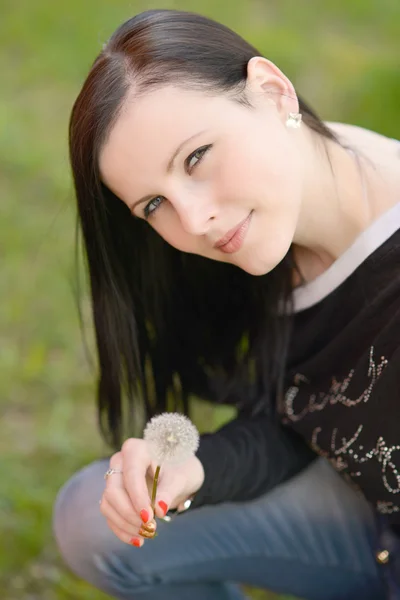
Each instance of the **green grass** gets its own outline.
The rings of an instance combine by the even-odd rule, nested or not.
[[[168,3],[109,0],[55,2],[48,0],[2,0],[0,24],[0,246],[1,266],[0,289],[0,513],[0,587],[2,600],[101,600],[104,596],[66,571],[57,556],[50,525],[52,504],[58,488],[77,468],[106,452],[96,428],[93,373],[83,350],[73,292],[74,203],[67,163],[66,134],[69,109],[91,62],[113,29],[125,18],[148,7],[169,7]],[[240,32],[276,63],[293,79],[301,94],[328,120],[342,120],[372,128],[392,137],[400,137],[398,110],[400,99],[398,48],[398,26],[400,14],[399,0],[336,0],[292,2],[288,0],[240,0],[236,2],[205,0],[201,2],[174,2],[173,7],[199,11],[219,19]],[[216,413],[214,425],[226,416]],[[272,597],[263,593],[259,598]]]

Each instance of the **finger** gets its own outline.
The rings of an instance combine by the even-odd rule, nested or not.
[[[109,505],[113,507],[115,511],[119,513],[122,518],[133,526],[138,527],[144,519],[137,514],[131,502],[124,485],[123,474],[123,462],[122,453],[118,452],[111,457],[110,462],[110,468],[115,469],[115,472],[107,476],[106,481],[106,486],[103,497]]]
[[[150,502],[150,498],[147,487],[146,480],[146,473],[151,464],[151,460],[148,454],[144,440],[132,438],[124,442],[122,449],[123,463],[124,467],[123,478],[123,482],[131,502],[134,507],[137,514],[141,515],[142,521],[151,521],[153,518],[153,513]]]
[[[101,502],[100,509],[102,514],[107,520],[112,522],[120,529],[132,535],[136,534],[142,525],[141,521],[136,518],[134,523],[124,518],[104,496]],[[133,508],[130,513],[133,514]]]
[[[104,491],[103,496],[104,500],[119,514],[122,519],[135,527],[139,527],[141,523],[145,521],[147,514],[138,515],[131,501],[125,488],[111,485]]]
[[[157,493],[155,507],[156,516],[160,518],[164,517],[170,508],[176,508],[178,497],[182,502],[182,490],[184,489],[185,479],[182,475],[178,473],[174,473],[169,470],[168,473],[164,473],[164,476],[161,475],[157,489]]]
[[[132,545],[136,547],[140,547],[144,545],[144,540],[138,533],[133,536],[125,531],[116,526],[113,522],[107,521],[108,526],[119,539],[124,543]]]
[[[118,452],[113,455],[110,460],[109,464],[109,468],[116,470],[111,474],[107,473],[105,477],[106,481],[106,489],[113,488],[123,488],[123,460],[122,453]]]

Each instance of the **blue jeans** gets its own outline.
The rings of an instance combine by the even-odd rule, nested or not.
[[[79,576],[113,597],[124,600],[243,600],[245,596],[238,584],[242,583],[311,600],[382,600],[386,597],[374,553],[376,533],[375,519],[369,505],[348,486],[324,459],[318,459],[299,475],[253,501],[206,506],[175,517],[171,522],[158,521],[159,536],[139,549],[122,543],[109,529],[99,510],[99,502],[104,486],[103,476],[109,461],[97,461],[77,473],[59,492],[54,511],[54,530],[59,549],[67,565]]]

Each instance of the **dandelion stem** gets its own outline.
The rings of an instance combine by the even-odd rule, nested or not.
[[[151,505],[153,512],[154,514],[155,512],[155,504],[157,489],[159,474],[161,466],[160,465],[156,467],[152,490]]]

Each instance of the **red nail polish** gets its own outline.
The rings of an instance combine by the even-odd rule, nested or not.
[[[162,510],[165,516],[168,510],[168,508],[167,504],[163,501],[159,501],[158,504]]]
[[[143,523],[147,523],[149,519],[149,515],[148,511],[147,511],[143,509],[143,510],[140,511],[140,516],[143,522]]]
[[[139,539],[137,538],[132,538],[130,541],[131,545],[135,546],[136,547],[140,547],[141,545],[141,543]]]

